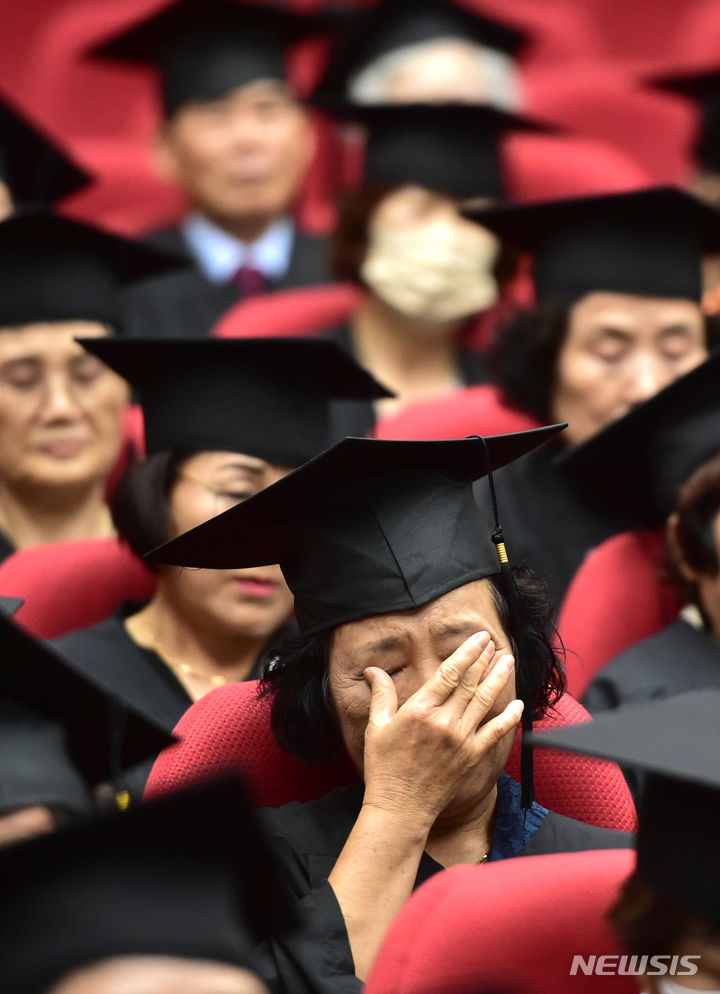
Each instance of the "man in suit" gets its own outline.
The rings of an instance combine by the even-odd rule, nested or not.
[[[130,333],[145,337],[196,337],[205,335],[223,313],[246,295],[277,289],[326,282],[326,241],[300,229],[290,214],[314,152],[314,135],[310,118],[288,82],[286,55],[296,42],[324,28],[320,18],[299,15],[277,7],[227,0],[177,0],[150,18],[128,28],[95,51],[103,57],[150,64],[159,68],[164,116],[158,133],[158,155],[163,168],[184,190],[191,210],[180,223],[150,236],[157,246],[186,252],[195,264],[193,273],[163,276],[133,290],[128,301]]]

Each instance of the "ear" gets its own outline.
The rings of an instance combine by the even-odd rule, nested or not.
[[[179,171],[177,157],[174,146],[173,125],[171,121],[163,121],[155,133],[152,147],[154,164],[161,177],[175,182],[179,182]]]
[[[692,584],[697,584],[700,574],[686,562],[679,535],[679,515],[674,511],[667,520],[666,525],[666,541],[674,563],[683,579]]]

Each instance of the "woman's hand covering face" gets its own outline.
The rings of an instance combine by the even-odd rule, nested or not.
[[[461,783],[471,772],[488,766],[484,761],[519,721],[522,713],[522,703],[513,699],[492,719],[485,721],[503,693],[514,670],[514,658],[510,655],[496,656],[494,643],[485,631],[469,637],[406,702],[399,707],[395,686],[387,672],[377,667],[370,667],[364,672],[372,691],[369,720],[365,737],[365,803],[401,812],[417,807],[428,815],[438,816],[453,800]],[[496,774],[493,766],[488,789],[494,785]]]

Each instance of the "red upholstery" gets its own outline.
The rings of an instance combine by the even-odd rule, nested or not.
[[[115,539],[98,539],[33,547],[16,552],[0,566],[0,595],[26,598],[17,615],[18,621],[34,635],[45,638],[57,637],[73,630],[91,625],[110,615],[123,600],[145,600],[153,595],[156,580],[141,561]]]
[[[559,617],[558,628],[568,651],[566,667],[569,691],[577,698],[582,697],[595,674],[618,653],[632,644],[655,633],[675,619],[683,604],[673,587],[663,579],[665,541],[663,531],[640,531],[622,533],[607,540],[589,554],[577,572],[565,596]]]
[[[270,727],[268,702],[257,699],[255,681],[219,688],[195,703],[182,717],[175,730],[181,741],[163,752],[154,765],[146,791],[146,798],[160,796],[231,771],[241,771],[257,804],[264,806],[278,806],[293,800],[304,801],[319,797],[338,786],[352,781],[354,774],[347,757],[330,766],[309,766],[299,762],[278,747]],[[536,751],[536,794],[540,802],[563,814],[593,823],[628,830],[635,827],[635,812],[625,783],[615,764],[543,748]],[[566,696],[559,704],[557,713],[537,725],[544,728],[560,723],[576,723],[590,717],[579,704]],[[507,766],[509,773],[517,777],[519,769],[519,749],[517,741]]]
[[[357,285],[349,283],[338,283],[312,287],[298,288],[250,298],[239,303],[222,316],[212,329],[213,336],[223,338],[248,337],[301,337],[317,335],[347,320],[362,300],[363,292]]]
[[[554,70],[541,75],[536,73],[528,90],[528,112],[557,123],[580,135],[592,138],[615,147],[640,165],[653,183],[684,183],[689,173],[688,147],[693,127],[693,111],[671,97],[650,90],[634,91],[618,72],[616,65],[611,65],[572,71]]]
[[[478,866],[458,866],[436,875],[417,890],[393,922],[365,986],[365,994],[548,994],[637,994],[640,988],[632,976],[586,976],[581,969],[570,975],[574,956],[616,956],[623,952],[619,940],[606,919],[622,884],[635,867],[635,853],[630,850],[608,850],[535,856]]]
[[[379,438],[400,440],[407,439],[442,439],[463,437],[474,434],[500,434],[506,432],[521,431],[537,427],[538,423],[530,415],[504,405],[496,388],[488,385],[480,385],[459,390],[437,400],[409,405],[396,414],[380,419],[375,427],[375,435]]]
[[[599,194],[644,187],[650,183],[650,177],[640,164],[622,151],[602,142],[588,138],[517,134],[512,136],[505,142],[503,159],[506,170],[508,188],[516,200],[527,201]]]

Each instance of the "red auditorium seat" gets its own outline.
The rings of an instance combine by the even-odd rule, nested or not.
[[[161,796],[232,771],[241,772],[256,803],[261,806],[278,806],[291,801],[305,801],[321,796],[335,787],[351,782],[355,773],[344,755],[335,765],[311,766],[300,762],[287,754],[276,743],[271,730],[268,701],[256,698],[257,682],[246,682],[217,689],[194,704],[181,719],[174,731],[180,741],[162,753],[154,765],[146,791],[146,798]],[[535,751],[535,784],[538,801],[558,812],[590,823],[627,830],[635,828],[635,812],[626,784],[615,764],[574,754],[545,749]],[[566,695],[558,705],[557,710],[538,725],[539,729],[561,724],[574,724],[590,718],[583,707]],[[507,765],[508,772],[517,778],[520,764],[518,740]]]
[[[320,286],[297,288],[250,298],[239,303],[231,309],[217,322],[212,330],[212,336],[223,338],[250,337],[301,337],[317,335],[347,320],[362,300],[363,290],[353,283],[334,283]]]
[[[538,427],[538,423],[530,415],[504,405],[496,387],[489,385],[479,385],[463,389],[436,400],[408,405],[398,413],[378,420],[375,430],[375,437],[398,440],[409,439],[442,439],[464,437],[474,434],[488,435],[527,430]]]
[[[557,626],[568,651],[566,666],[569,693],[580,700],[599,669],[630,645],[655,633],[675,620],[683,604],[675,590],[664,578],[665,537],[662,531],[624,532],[607,540],[588,555],[577,572],[564,598]]]
[[[507,183],[514,200],[527,201],[599,194],[644,187],[650,184],[650,177],[640,164],[620,150],[602,142],[588,138],[517,134],[509,137],[505,143],[503,160],[507,171]]]
[[[720,46],[720,7],[715,0],[695,0],[688,4],[676,5],[682,16],[674,33],[673,50],[676,65],[681,61],[689,63],[704,64],[705,68],[717,65]]]
[[[639,987],[633,976],[588,974],[576,962],[576,973],[571,972],[574,957],[581,956],[588,972],[601,956],[619,957],[623,952],[619,940],[605,917],[618,896],[621,885],[635,867],[635,853],[630,850],[608,850],[535,856],[477,866],[457,866],[435,876],[418,889],[392,923],[364,989],[365,994],[543,994],[637,994]]]
[[[17,620],[36,637],[54,638],[73,630],[91,625],[110,615],[122,601],[141,601],[151,597],[155,588],[155,577],[136,556],[114,538],[36,546],[16,552],[0,565],[0,596],[23,597],[25,601],[16,616]]]
[[[693,112],[676,99],[647,89],[633,89],[614,63],[591,67],[554,67],[542,73],[535,71],[527,91],[528,101],[527,112],[562,126],[579,135],[601,141],[616,148],[639,164],[653,183],[685,183],[690,171],[688,152],[693,130]]]

